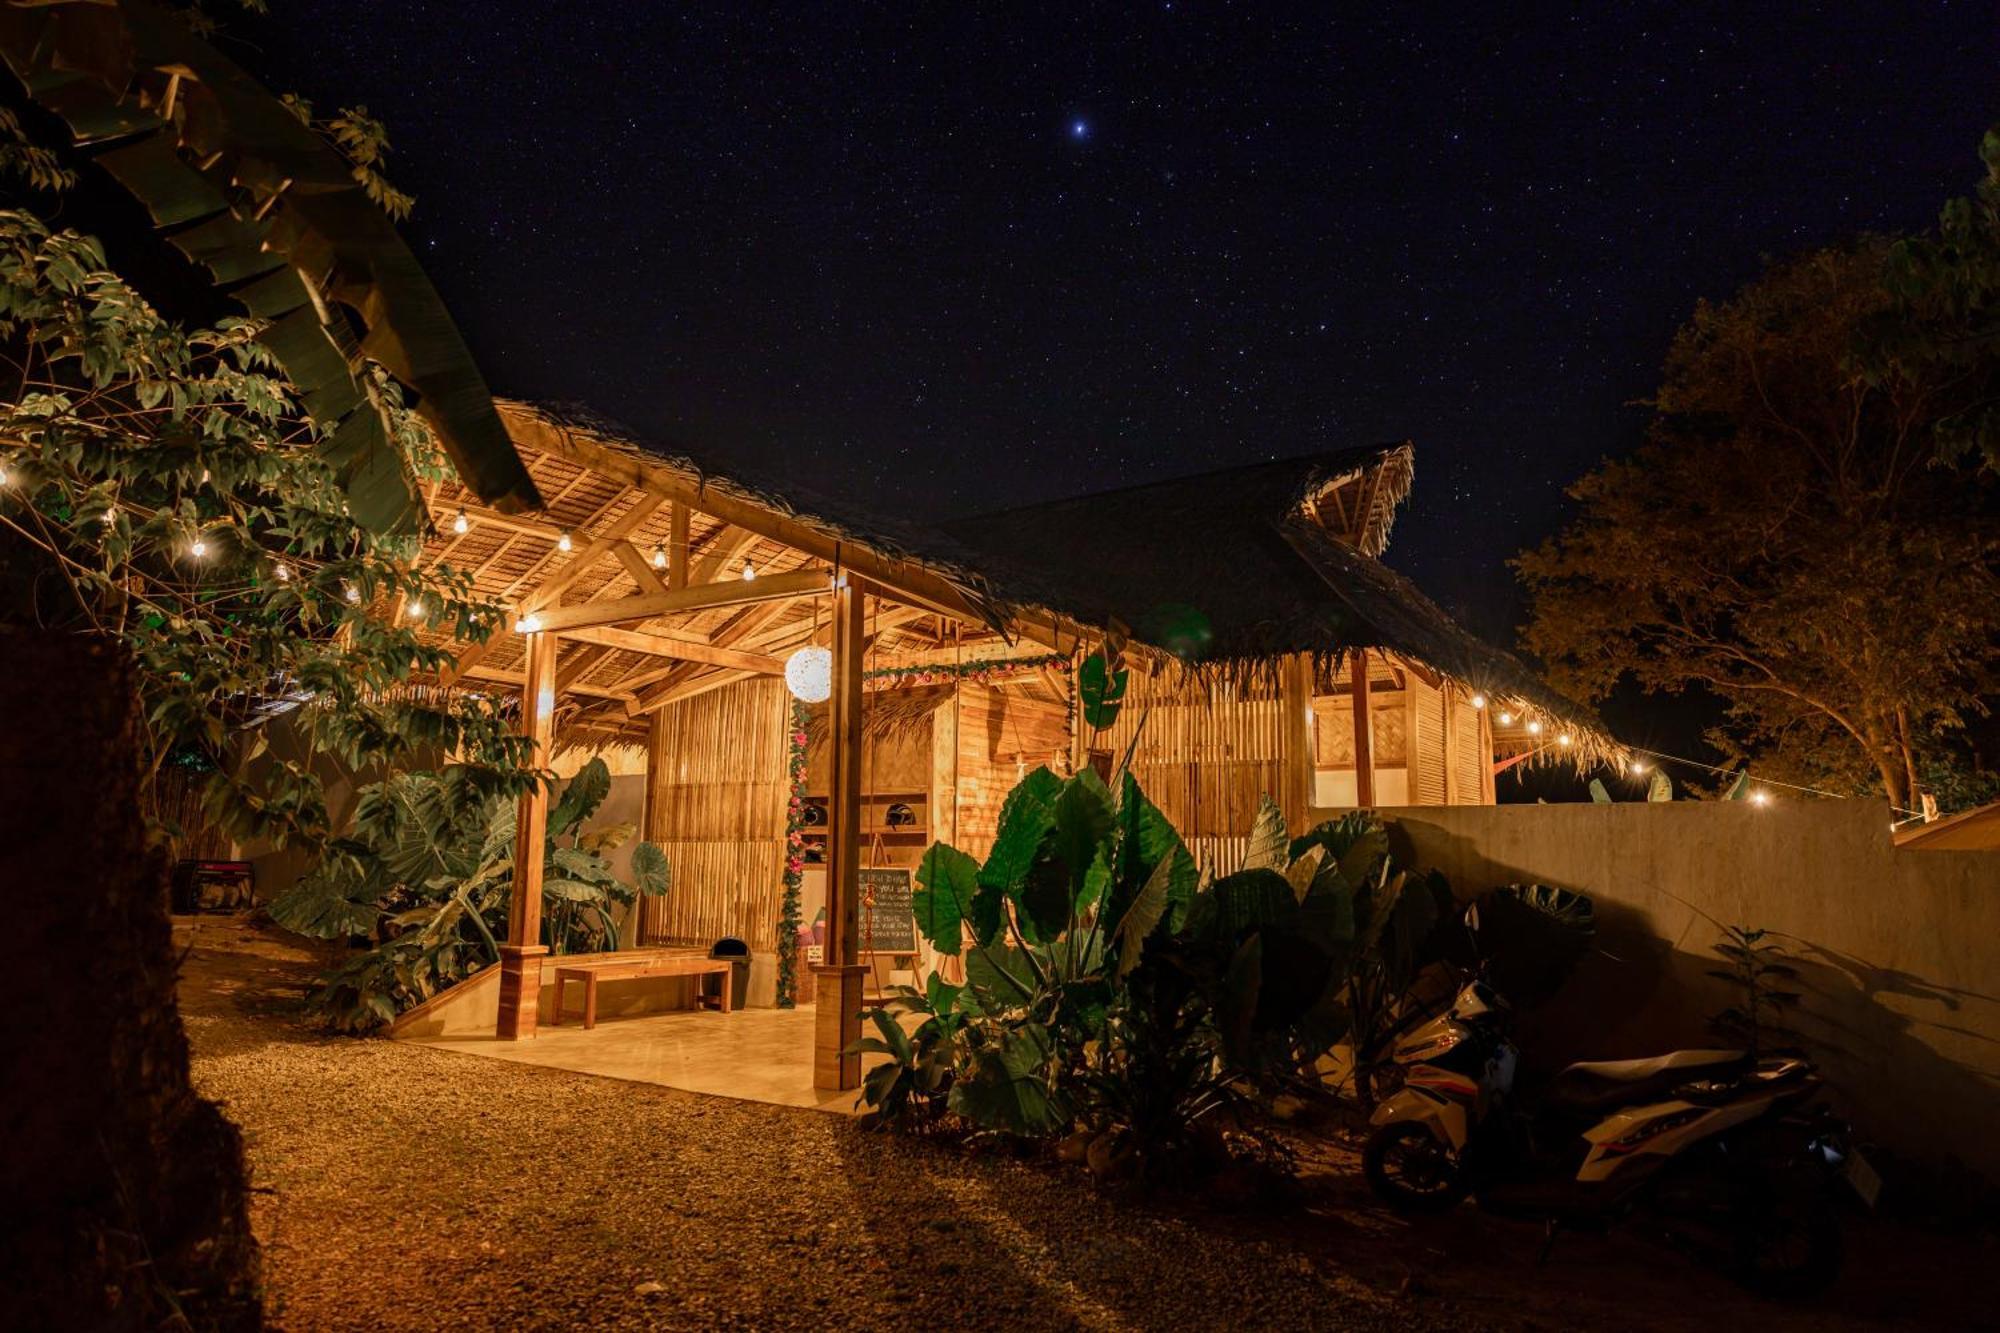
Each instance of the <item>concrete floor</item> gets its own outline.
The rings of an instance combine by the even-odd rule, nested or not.
[[[819,1091],[811,1086],[814,1009],[809,1005],[790,1010],[752,1008],[725,1014],[708,1011],[678,1011],[627,1018],[603,1019],[591,1031],[569,1022],[560,1028],[540,1027],[534,1038],[513,1043],[489,1037],[442,1037],[415,1040],[410,1044],[768,1104],[853,1113],[856,1093]],[[884,1057],[864,1057],[864,1070]]]

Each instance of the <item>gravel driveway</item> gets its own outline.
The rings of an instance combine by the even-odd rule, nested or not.
[[[1418,1231],[1375,1210],[1337,1160],[1315,1187],[1313,1208],[1287,1217],[1254,1219],[1124,1204],[1098,1196],[1077,1173],[868,1133],[842,1117],[719,1099],[373,1040],[324,1037],[294,1016],[310,956],[256,933],[205,927],[184,971],[181,1000],[196,1054],[195,1082],[243,1126],[259,1195],[254,1206],[274,1323],[284,1329],[941,1327],[946,1328],[1464,1328],[1838,1326],[1854,1315],[1907,1312],[1901,1287],[1852,1294],[1818,1311],[1774,1311],[1674,1257],[1623,1239],[1566,1241],[1546,1270],[1529,1269],[1540,1233],[1464,1211]],[[1956,1322],[1935,1309],[1914,1323]]]

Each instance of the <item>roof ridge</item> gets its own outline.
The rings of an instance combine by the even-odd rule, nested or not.
[[[1354,460],[1351,466],[1358,469],[1378,463],[1391,453],[1405,449],[1414,450],[1414,441],[1406,439],[1400,441],[1340,447],[1251,463],[1237,464],[1122,486],[1065,495],[994,509],[985,509],[950,515],[935,521],[935,525],[947,529],[958,523],[997,518],[1074,503],[1097,501],[1113,497],[1290,465],[1318,464],[1352,455]]]

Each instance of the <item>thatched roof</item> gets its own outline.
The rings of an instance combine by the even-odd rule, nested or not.
[[[1587,749],[1600,749],[1604,730],[1588,711],[1547,689],[1522,662],[1467,633],[1415,586],[1374,558],[1386,545],[1393,515],[1411,486],[1413,449],[1406,443],[1329,451],[928,525],[884,518],[846,500],[750,478],[737,468],[724,470],[679,449],[638,442],[631,432],[581,407],[500,403],[501,414],[526,446],[571,451],[584,441],[598,451],[593,467],[636,465],[671,474],[704,496],[746,507],[733,521],[756,528],[765,514],[813,534],[817,543],[841,542],[852,560],[864,551],[922,570],[1004,635],[1031,621],[1066,650],[1117,622],[1140,643],[1200,670],[1238,673],[1271,669],[1282,654],[1309,653],[1327,664],[1361,648],[1386,650],[1422,663],[1496,699],[1512,698],[1584,733]],[[612,730],[617,726],[604,705],[588,711]]]

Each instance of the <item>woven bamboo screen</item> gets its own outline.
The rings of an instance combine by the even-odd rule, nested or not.
[[[788,698],[782,681],[761,677],[718,689],[662,709],[654,731],[655,745],[647,792],[647,835],[666,852],[673,871],[673,889],[662,899],[648,899],[640,938],[647,943],[709,944],[722,936],[741,936],[756,951],[774,950],[782,887],[786,805],[790,792],[786,774]]]
[[[992,848],[1005,798],[1027,770],[1057,763],[1058,756],[1066,757],[1069,746],[1069,723],[1065,707],[1024,697],[1000,688],[960,684],[955,717],[958,739],[955,769],[951,754],[939,755],[941,802],[956,781],[955,819],[949,811],[945,818],[955,826],[954,846],[982,860]]]
[[[1407,682],[1413,698],[1415,721],[1415,744],[1410,747],[1411,779],[1409,797],[1412,804],[1425,805],[1447,804],[1446,769],[1449,758],[1446,751],[1446,705],[1444,693],[1412,675]]]
[[[1490,762],[1490,753],[1483,752],[1480,714],[1460,692],[1454,691],[1452,701],[1455,750],[1452,760],[1456,767],[1455,777],[1457,804],[1484,804],[1484,782]]]
[[[1239,867],[1261,797],[1277,799],[1280,789],[1280,703],[1275,682],[1214,682],[1134,677],[1116,723],[1092,742],[1120,757],[1138,734],[1131,768],[1142,788],[1178,829],[1198,863],[1219,875]]]

